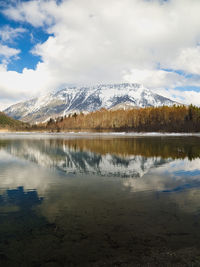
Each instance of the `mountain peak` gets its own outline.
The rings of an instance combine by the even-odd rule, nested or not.
[[[118,108],[122,109],[124,105],[131,107],[136,107],[159,106],[166,105],[170,106],[177,103],[160,95],[154,93],[140,84],[136,83],[121,83],[119,84],[102,84],[94,86],[69,86],[56,92],[47,94],[31,100],[13,105],[4,111],[6,114],[16,119],[19,119],[28,122],[39,122],[44,121],[51,117],[56,117],[66,115],[75,112],[89,112],[104,108],[109,109]]]

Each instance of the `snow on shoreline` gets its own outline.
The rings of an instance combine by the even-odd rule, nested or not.
[[[116,137],[114,138],[121,137],[164,137],[193,136],[200,137],[200,133],[168,133],[148,132],[150,133],[142,132],[91,132],[61,132],[57,133],[47,132],[0,132],[0,139],[13,138],[65,138],[78,138],[83,137],[87,138],[100,137]]]

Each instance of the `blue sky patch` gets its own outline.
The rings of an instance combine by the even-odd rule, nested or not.
[[[35,69],[37,63],[42,60],[39,56],[32,54],[32,50],[37,43],[42,43],[46,41],[50,35],[47,34],[41,29],[31,27],[27,28],[26,26],[27,31],[24,33],[22,38],[20,38],[16,44],[16,48],[20,48],[21,52],[19,55],[19,59],[15,60],[12,60],[8,65],[8,70],[13,70],[19,72],[23,72],[21,71],[25,68]]]
[[[45,42],[48,38],[51,35],[46,32],[42,27],[36,28],[27,23],[23,23],[12,21],[14,20],[9,20],[7,17],[0,13],[0,29],[6,27],[4,26],[8,26],[14,28],[21,28],[25,29],[25,32],[21,33],[13,42],[8,41],[6,42],[1,42],[2,44],[16,49],[20,49],[21,51],[16,59],[12,58],[9,62],[7,66],[7,69],[13,71],[22,72],[24,68],[35,69],[37,65],[37,63],[42,60],[39,56],[32,54],[32,50],[36,44]],[[3,56],[0,59],[3,60]]]
[[[169,72],[175,73],[185,77],[188,75],[183,71],[181,70],[177,70],[165,68],[159,68],[164,71]]]
[[[200,86],[183,86],[179,87],[175,87],[176,90],[189,91],[194,91],[199,92],[200,90]]]

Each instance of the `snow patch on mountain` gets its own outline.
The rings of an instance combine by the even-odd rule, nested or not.
[[[162,96],[154,93],[142,85],[133,83],[124,83],[120,84],[100,85],[87,87],[71,86],[56,92],[45,94],[39,97],[13,105],[3,111],[8,115],[16,119],[19,119],[28,122],[39,122],[44,121],[52,117],[64,116],[70,113],[91,112],[102,108],[111,109],[124,109],[134,107],[162,106],[165,105],[170,106],[178,103]]]

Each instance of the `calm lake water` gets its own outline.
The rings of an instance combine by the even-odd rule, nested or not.
[[[23,135],[1,134],[0,139],[0,266],[200,266],[200,137],[196,136],[147,137],[84,135]]]

